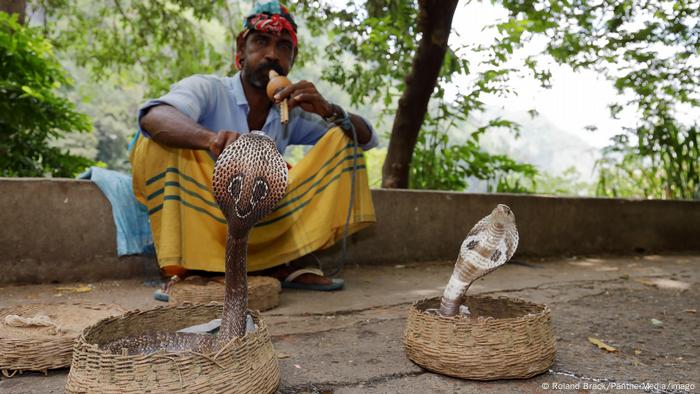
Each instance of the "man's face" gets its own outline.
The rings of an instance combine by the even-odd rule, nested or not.
[[[265,89],[269,80],[269,71],[273,69],[280,75],[287,75],[293,64],[296,53],[296,49],[290,36],[286,31],[279,35],[252,30],[247,36],[242,46],[239,45],[238,50],[242,65],[242,77],[252,86],[259,89]]]

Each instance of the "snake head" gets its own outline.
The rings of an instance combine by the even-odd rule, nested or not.
[[[469,232],[460,250],[460,258],[465,261],[469,261],[476,265],[481,269],[494,269],[503,264],[511,258],[517,247],[519,240],[519,236],[516,225],[514,213],[509,207],[503,204],[498,204],[489,215],[480,220]]]
[[[512,210],[506,205],[502,204],[498,204],[492,211],[490,215],[491,219],[493,223],[497,223],[506,227],[515,226],[515,216]]]
[[[255,223],[271,212],[286,193],[288,172],[286,164],[271,138],[258,131],[253,132],[242,135],[235,141],[226,147],[216,161],[213,179],[213,185],[214,196],[228,222],[230,234],[235,238],[244,238]]]

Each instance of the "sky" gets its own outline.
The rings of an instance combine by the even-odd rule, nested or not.
[[[520,111],[536,110],[559,128],[577,136],[595,147],[607,146],[611,136],[620,133],[622,125],[634,124],[634,113],[623,113],[620,120],[611,120],[607,106],[618,98],[611,82],[592,71],[573,71],[570,67],[551,64],[552,80],[552,87],[548,89],[543,88],[531,77],[511,79],[510,84],[518,94],[505,97],[488,97],[484,101],[491,106],[507,108],[511,110]],[[453,18],[453,33],[450,38],[450,46],[454,48],[463,44],[476,42],[486,44],[495,38],[495,30],[483,30],[484,26],[506,19],[507,15],[505,9],[487,2],[460,2]],[[598,129],[592,132],[584,128],[589,125],[595,125]],[[524,49],[526,54],[534,53],[536,49]]]

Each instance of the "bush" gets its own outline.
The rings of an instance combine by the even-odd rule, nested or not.
[[[462,144],[452,144],[447,133],[443,131],[424,130],[419,134],[410,169],[410,187],[418,189],[463,191],[467,186],[470,177],[487,182],[487,191],[503,193],[533,193],[536,188],[537,169],[531,164],[517,162],[506,155],[493,155],[482,150],[479,145],[479,138],[486,128],[481,128],[478,132],[472,133],[467,141]]]
[[[75,106],[62,95],[70,84],[65,70],[54,55],[51,45],[37,29],[20,25],[16,17],[0,11],[0,176],[8,177],[25,176],[44,176],[71,177],[93,163],[90,159],[73,155],[52,145],[57,138],[68,132],[87,132],[91,130],[91,124],[87,116],[76,111]]]

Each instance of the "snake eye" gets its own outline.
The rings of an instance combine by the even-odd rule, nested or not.
[[[259,178],[255,180],[255,182],[250,201],[251,205],[255,205],[266,198],[269,188],[267,183],[263,178]]]
[[[236,202],[239,200],[242,188],[243,174],[236,174],[231,180],[229,184],[228,189],[229,194],[233,197]]]

